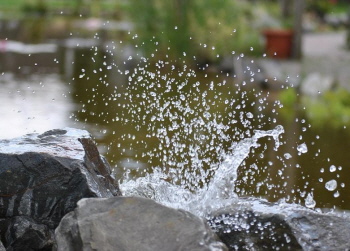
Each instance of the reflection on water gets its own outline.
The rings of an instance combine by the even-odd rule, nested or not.
[[[242,196],[256,195],[265,197],[272,201],[283,200],[304,204],[307,197],[312,203],[311,193],[317,202],[316,207],[338,207],[350,209],[350,202],[346,196],[350,191],[350,184],[346,179],[350,174],[350,155],[344,154],[344,149],[350,149],[350,136],[347,129],[314,128],[300,110],[295,110],[288,119],[281,116],[279,112],[282,106],[276,98],[276,94],[261,90],[256,86],[235,83],[234,78],[211,72],[195,71],[177,62],[152,61],[144,59],[128,46],[112,40],[101,40],[99,36],[94,35],[88,39],[72,37],[56,40],[57,52],[25,54],[6,50],[0,53],[0,68],[3,73],[0,77],[0,118],[0,138],[9,138],[31,132],[71,126],[88,129],[98,141],[100,148],[115,167],[119,179],[125,171],[132,177],[145,174],[140,170],[149,171],[154,167],[163,167],[167,172],[166,181],[194,190],[199,186],[203,187],[213,177],[224,153],[236,142],[254,135],[255,130],[270,130],[281,124],[285,130],[280,139],[281,144],[277,151],[273,148],[275,143],[271,138],[259,138],[258,145],[239,167],[235,193]],[[327,190],[325,184],[333,179],[337,181],[336,189]]]
[[[0,116],[1,120],[0,127],[0,138],[10,138],[20,136],[27,133],[38,132],[43,132],[50,129],[57,128],[61,128],[69,125],[73,126],[73,121],[68,118],[75,109],[70,92],[70,86],[62,82],[59,75],[55,74],[43,75],[31,75],[24,78],[19,78],[12,74],[7,72],[0,77],[0,84],[1,88],[0,95],[0,100],[1,104],[0,111]]]

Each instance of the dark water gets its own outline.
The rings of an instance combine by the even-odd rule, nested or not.
[[[20,41],[24,44],[47,43],[57,46],[53,52],[16,52],[4,47],[0,53],[1,85],[0,95],[1,105],[0,138],[9,138],[36,131],[40,132],[54,128],[69,126],[88,129],[98,142],[100,150],[104,153],[115,168],[118,178],[125,173],[136,177],[152,171],[152,167],[162,167],[168,175],[168,181],[194,190],[211,179],[223,155],[233,143],[252,136],[255,130],[270,130],[281,124],[286,132],[281,135],[281,145],[278,150],[274,149],[274,141],[269,138],[259,139],[260,147],[252,149],[250,155],[241,165],[238,171],[239,177],[236,183],[236,192],[242,196],[256,195],[275,201],[282,199],[304,205],[306,197],[312,192],[317,207],[350,209],[349,189],[350,155],[346,153],[350,146],[350,131],[345,127],[336,129],[326,125],[316,127],[309,122],[301,106],[284,117],[277,91],[261,90],[258,85],[237,83],[234,78],[211,70],[201,71],[178,60],[161,61],[143,58],[134,46],[108,36],[103,39],[96,31],[83,34],[77,31],[56,38],[43,36],[34,41],[27,37],[18,38],[13,31],[7,31],[10,39],[3,40],[3,45],[10,46],[9,41]],[[325,189],[325,183],[334,179],[337,185],[336,189]],[[12,24],[16,29],[20,29],[21,25]],[[206,177],[199,172],[206,172]]]

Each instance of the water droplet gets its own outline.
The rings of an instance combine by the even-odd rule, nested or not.
[[[325,183],[325,188],[329,191],[334,191],[337,187],[337,181],[333,179],[334,180],[331,180]]]
[[[339,191],[337,191],[333,194],[334,198],[338,198],[340,195]]]
[[[292,157],[293,156],[289,153],[285,153],[284,156],[285,159],[291,159]]]
[[[301,144],[297,146],[297,150],[299,153],[299,155],[302,154],[306,153],[308,150],[307,145],[304,143]]]
[[[335,172],[336,171],[336,167],[333,165],[331,165],[329,169],[330,172]]]
[[[308,194],[305,200],[305,206],[308,208],[314,208],[316,206],[316,202],[313,197],[313,193],[312,192],[308,193]]]

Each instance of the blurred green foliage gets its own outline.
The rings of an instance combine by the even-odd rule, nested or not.
[[[314,12],[321,17],[324,17],[324,15],[332,10],[333,5],[331,1],[329,0],[306,0],[307,6],[307,10],[310,11]]]
[[[350,125],[350,93],[345,90],[340,89],[338,90],[325,92],[322,98],[316,99],[308,99],[304,98],[303,102],[307,108],[307,113],[308,117],[312,120],[314,124],[319,126],[324,125],[329,125],[334,127],[339,128],[345,125]]]
[[[350,125],[350,94],[348,91],[341,88],[328,91],[316,97],[302,96],[298,94],[296,88],[291,88],[284,90],[279,94],[279,98],[284,107],[281,110],[281,115],[287,119],[294,118],[293,114],[297,111],[301,111],[301,106],[307,108],[302,110],[312,125],[316,127],[322,127],[326,124],[332,128],[339,128]]]
[[[266,12],[278,12],[278,3],[274,1],[257,1],[253,4],[249,1],[229,0],[199,0],[195,1],[181,0],[74,0],[18,0],[14,1],[0,0],[0,13],[4,17],[13,18],[18,15],[24,17],[31,16],[74,15],[86,17],[94,16],[109,19],[128,20],[136,26],[134,33],[138,35],[137,43],[148,56],[155,52],[159,55],[177,58],[185,55],[189,58],[195,58],[201,62],[218,62],[222,60],[222,56],[226,56],[233,53],[257,56],[261,56],[263,52],[263,43],[260,31],[261,25],[259,13],[262,9]]]
[[[74,15],[79,16],[81,15],[86,17],[93,16],[98,16],[102,15],[107,18],[113,18],[117,17],[120,11],[122,5],[124,5],[126,1],[122,0],[53,0],[16,0],[12,1],[8,0],[0,0],[0,14],[2,18],[22,18],[27,16],[38,15],[55,15],[64,13],[64,15]]]
[[[46,15],[48,11],[48,7],[44,0],[35,0],[37,1],[31,0],[26,0],[23,4],[21,8],[22,12],[28,15],[36,15],[41,16]]]
[[[254,28],[254,15],[252,5],[245,1],[205,0],[198,1],[170,0],[165,1],[159,0],[130,0],[128,11],[130,19],[136,24],[136,32],[144,43],[144,47],[147,52],[161,51],[165,55],[175,54],[178,58],[179,55],[196,56],[203,60],[216,61],[219,56],[231,54],[233,52],[250,54],[254,53],[258,54],[261,53],[260,34],[258,30]]]
[[[291,120],[295,118],[295,111],[298,110],[299,100],[299,95],[296,90],[295,88],[289,88],[284,90],[279,93],[279,99],[281,102],[283,106],[283,107],[280,112],[282,116],[286,119]]]

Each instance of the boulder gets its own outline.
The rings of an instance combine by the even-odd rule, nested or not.
[[[5,233],[5,239],[7,243],[7,251],[18,250],[51,250],[52,248],[54,237],[54,231],[44,224],[37,223],[31,218],[27,216],[16,216],[11,218],[6,222],[8,227]]]
[[[274,204],[258,199],[240,199],[240,201],[228,207],[219,210],[211,214],[208,218],[209,224],[223,242],[232,250],[303,250],[307,251],[316,250],[324,251],[335,250],[350,250],[350,215],[348,212],[336,213],[322,213],[292,204]]]
[[[89,250],[121,250],[167,251],[174,250],[199,250],[203,251],[208,250],[227,250],[225,246],[222,242],[218,241],[216,236],[210,229],[204,220],[186,211],[169,208],[159,204],[149,199],[134,197],[113,197],[115,198],[102,199],[98,198],[82,199],[75,210],[64,217],[55,232],[57,246],[56,250],[60,251]]]
[[[6,250],[1,241],[0,242],[0,251],[6,251]]]
[[[110,166],[99,153],[88,132],[81,130],[67,128],[48,131],[42,134],[30,134],[19,138],[8,140],[0,140],[0,232],[1,240],[7,250],[49,250],[53,243],[53,232],[65,214],[73,210],[80,199],[90,197],[112,197],[120,194],[119,187],[111,175]]]

